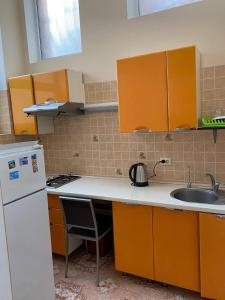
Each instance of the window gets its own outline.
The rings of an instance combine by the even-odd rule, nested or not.
[[[6,76],[5,69],[4,59],[3,46],[2,42],[1,29],[0,32],[0,90],[7,90]]]
[[[28,47],[30,62],[36,62],[43,59],[79,53],[82,51],[81,40],[79,5],[79,0],[24,0],[24,6],[26,27],[27,35]]]
[[[128,18],[132,18],[134,17],[141,16],[153,13],[160,11],[169,9],[197,2],[201,1],[203,0],[127,0],[128,4]]]
[[[81,39],[80,30],[79,7],[78,0],[37,0],[37,7],[39,24],[39,28],[41,51],[42,56],[45,60],[47,58],[65,55],[81,52]]]

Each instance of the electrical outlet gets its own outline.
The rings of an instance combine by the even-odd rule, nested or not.
[[[161,156],[160,161],[165,160],[165,163],[159,163],[162,165],[171,165],[171,158],[166,157],[162,157]]]

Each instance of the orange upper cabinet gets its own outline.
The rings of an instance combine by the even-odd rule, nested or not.
[[[167,91],[166,72],[166,52],[161,52],[152,54],[140,56],[119,60],[117,62],[118,88],[119,104],[120,126],[120,132],[128,132],[141,130],[146,131],[168,131]]]
[[[12,110],[15,135],[31,135],[52,133],[54,131],[53,120],[51,117],[40,115],[36,117],[31,116],[27,117],[27,114],[23,112],[23,109],[30,107],[35,104],[40,104],[50,100],[61,102],[65,102],[84,103],[84,90],[83,86],[82,73],[72,70],[63,70],[31,75],[27,75],[8,79],[11,98]]]
[[[225,216],[221,215],[217,215],[204,213],[200,213],[200,254],[201,276],[201,296],[210,299],[225,300],[225,261],[224,257],[225,251]]]
[[[37,131],[36,118],[34,117],[29,117],[23,112],[23,108],[28,107],[34,104],[34,95],[33,90],[32,79],[31,75],[27,75],[13,78],[11,78],[8,80],[10,92],[13,121],[15,134],[18,135],[36,135]]]
[[[118,91],[119,103],[120,127],[120,132],[130,132],[139,130],[148,131],[170,131],[189,128],[198,128],[199,106],[199,70],[199,58],[195,47],[188,47],[180,49],[140,56],[119,60],[117,62]]]
[[[154,279],[153,249],[152,219],[152,207],[141,205],[135,205],[113,202],[113,218],[114,236],[115,258],[115,266],[117,270],[150,279]]]
[[[153,225],[154,247],[155,280],[191,290],[196,291],[200,291],[199,250],[199,221],[197,212],[174,211],[162,208],[157,208],[153,207]]]
[[[170,131],[188,128],[197,128],[198,126],[199,113],[200,109],[199,84],[200,80],[199,77],[200,73],[200,69],[199,65],[200,61],[199,56],[195,47],[181,48],[183,49],[172,50],[167,52],[168,88],[168,105],[169,127],[169,131]]]
[[[82,73],[77,71],[69,70],[64,69],[64,70],[55,71],[51,72],[36,74],[33,75],[33,79],[35,96],[35,102],[38,104],[43,103],[46,101],[53,100],[59,102],[69,102],[67,101],[82,103],[84,102],[84,93],[82,81]]]

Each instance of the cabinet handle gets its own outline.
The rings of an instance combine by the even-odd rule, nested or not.
[[[171,211],[180,212],[185,212],[185,210],[176,208],[164,208]]]
[[[140,206],[141,205],[137,203],[123,202],[119,202],[124,205],[136,206]]]
[[[48,98],[44,100],[45,105],[46,104],[50,102],[51,103],[52,102],[57,103],[57,100],[56,100],[52,98]]]
[[[142,128],[138,129],[138,128],[134,130],[133,129],[133,133],[139,134],[143,134],[147,133],[152,132],[152,130],[148,128]]]
[[[28,131],[27,130],[23,130],[19,133],[22,134],[28,134]]]
[[[174,130],[177,131],[187,131],[192,130],[195,128],[183,127],[178,127]]]
[[[225,219],[225,215],[219,214],[217,214],[214,216],[218,219]]]

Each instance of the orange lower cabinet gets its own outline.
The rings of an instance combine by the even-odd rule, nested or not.
[[[225,216],[205,213],[200,213],[200,250],[201,272],[201,296],[212,299],[225,300],[225,278],[224,274],[225,270]]]
[[[63,211],[60,209],[51,208],[50,210],[49,208],[49,217],[50,223],[54,224],[63,225],[64,225],[64,220]]]
[[[200,292],[199,241],[199,228],[198,213],[196,212],[180,211],[170,210],[162,208],[153,208],[153,225],[154,247],[155,280],[176,286]]]
[[[48,194],[48,205],[49,209],[55,208],[53,209],[61,209],[62,211],[62,208],[59,196],[58,195]]]
[[[117,202],[113,202],[113,216],[114,236],[115,258],[115,266],[117,270],[150,279],[154,279],[153,254],[152,218],[152,209],[150,206],[125,204]]]
[[[52,251],[53,253],[65,256],[66,252],[65,234],[65,230],[64,225],[52,224],[50,225],[51,235]]]

